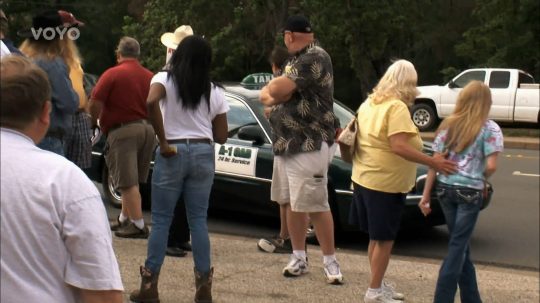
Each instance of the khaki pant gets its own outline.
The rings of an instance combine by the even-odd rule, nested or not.
[[[152,125],[146,123],[132,123],[113,130],[108,133],[106,142],[108,150],[105,155],[105,160],[114,184],[117,189],[126,188],[147,182],[148,175],[153,153],[156,146],[156,140],[154,131]]]

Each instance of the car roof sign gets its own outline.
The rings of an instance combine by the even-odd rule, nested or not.
[[[255,74],[250,74],[243,78],[243,79],[240,84],[244,87],[248,89],[260,89],[266,85],[273,77],[274,76],[270,73],[253,73]]]

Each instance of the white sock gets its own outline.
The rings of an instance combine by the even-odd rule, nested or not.
[[[121,223],[125,222],[125,220],[129,219],[127,218],[129,217],[125,216],[123,212],[121,212],[118,218],[119,222]]]
[[[130,221],[133,222],[139,229],[143,229],[144,227],[144,220],[142,217],[141,219],[133,220]]]
[[[306,254],[305,250],[293,250],[293,254],[298,258],[301,258],[302,260],[306,260]]]
[[[380,288],[368,288],[367,293],[366,291],[366,296],[371,297],[373,297],[381,293],[382,289]]]
[[[324,255],[323,258],[323,264],[326,264],[324,265],[331,263],[333,261],[337,261],[335,254],[331,254],[333,255]]]

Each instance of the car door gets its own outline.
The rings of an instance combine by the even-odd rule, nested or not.
[[[213,190],[213,203],[212,207],[217,208],[246,212],[268,216],[275,216],[279,214],[276,203],[270,203],[270,190],[273,162],[273,154],[269,135],[261,124],[260,116],[256,115],[249,102],[241,97],[233,94],[225,95],[231,109],[227,112],[228,128],[228,139],[224,145],[215,144],[216,173]],[[259,132],[261,140],[252,140],[243,138],[242,135],[244,131]]]
[[[507,121],[512,119],[511,113],[512,114],[515,89],[509,89],[512,87],[516,87],[518,83],[511,83],[511,75],[510,71],[492,71],[489,75],[489,85],[492,97],[492,104],[489,115],[490,120],[491,119]]]

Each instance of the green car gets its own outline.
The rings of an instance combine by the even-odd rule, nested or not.
[[[259,101],[259,91],[237,85],[225,85],[225,95],[230,107],[227,117],[228,121],[228,141],[223,145],[215,144],[215,152],[216,170],[210,205],[210,210],[223,210],[246,213],[279,219],[279,206],[270,200],[270,192],[273,164],[273,157],[270,125],[263,113],[263,106]],[[352,199],[352,190],[351,177],[352,165],[342,160],[338,148],[329,168],[328,188],[330,205],[333,213],[336,231],[355,231],[358,227],[348,224],[349,210]],[[402,221],[403,227],[413,227],[432,226],[444,224],[445,220],[436,197],[432,197],[432,215],[424,217],[417,206],[422,194],[427,168],[419,165],[417,169],[417,184],[407,196],[406,207]],[[120,196],[111,183],[102,153],[103,140],[94,146],[92,168],[88,173],[92,179],[102,183],[104,191],[110,203],[120,207]],[[334,111],[343,128],[351,119],[354,113],[337,100],[334,104]],[[147,208],[150,203],[150,176],[149,182],[140,186],[144,204]],[[425,151],[429,153],[430,149],[426,147]]]

